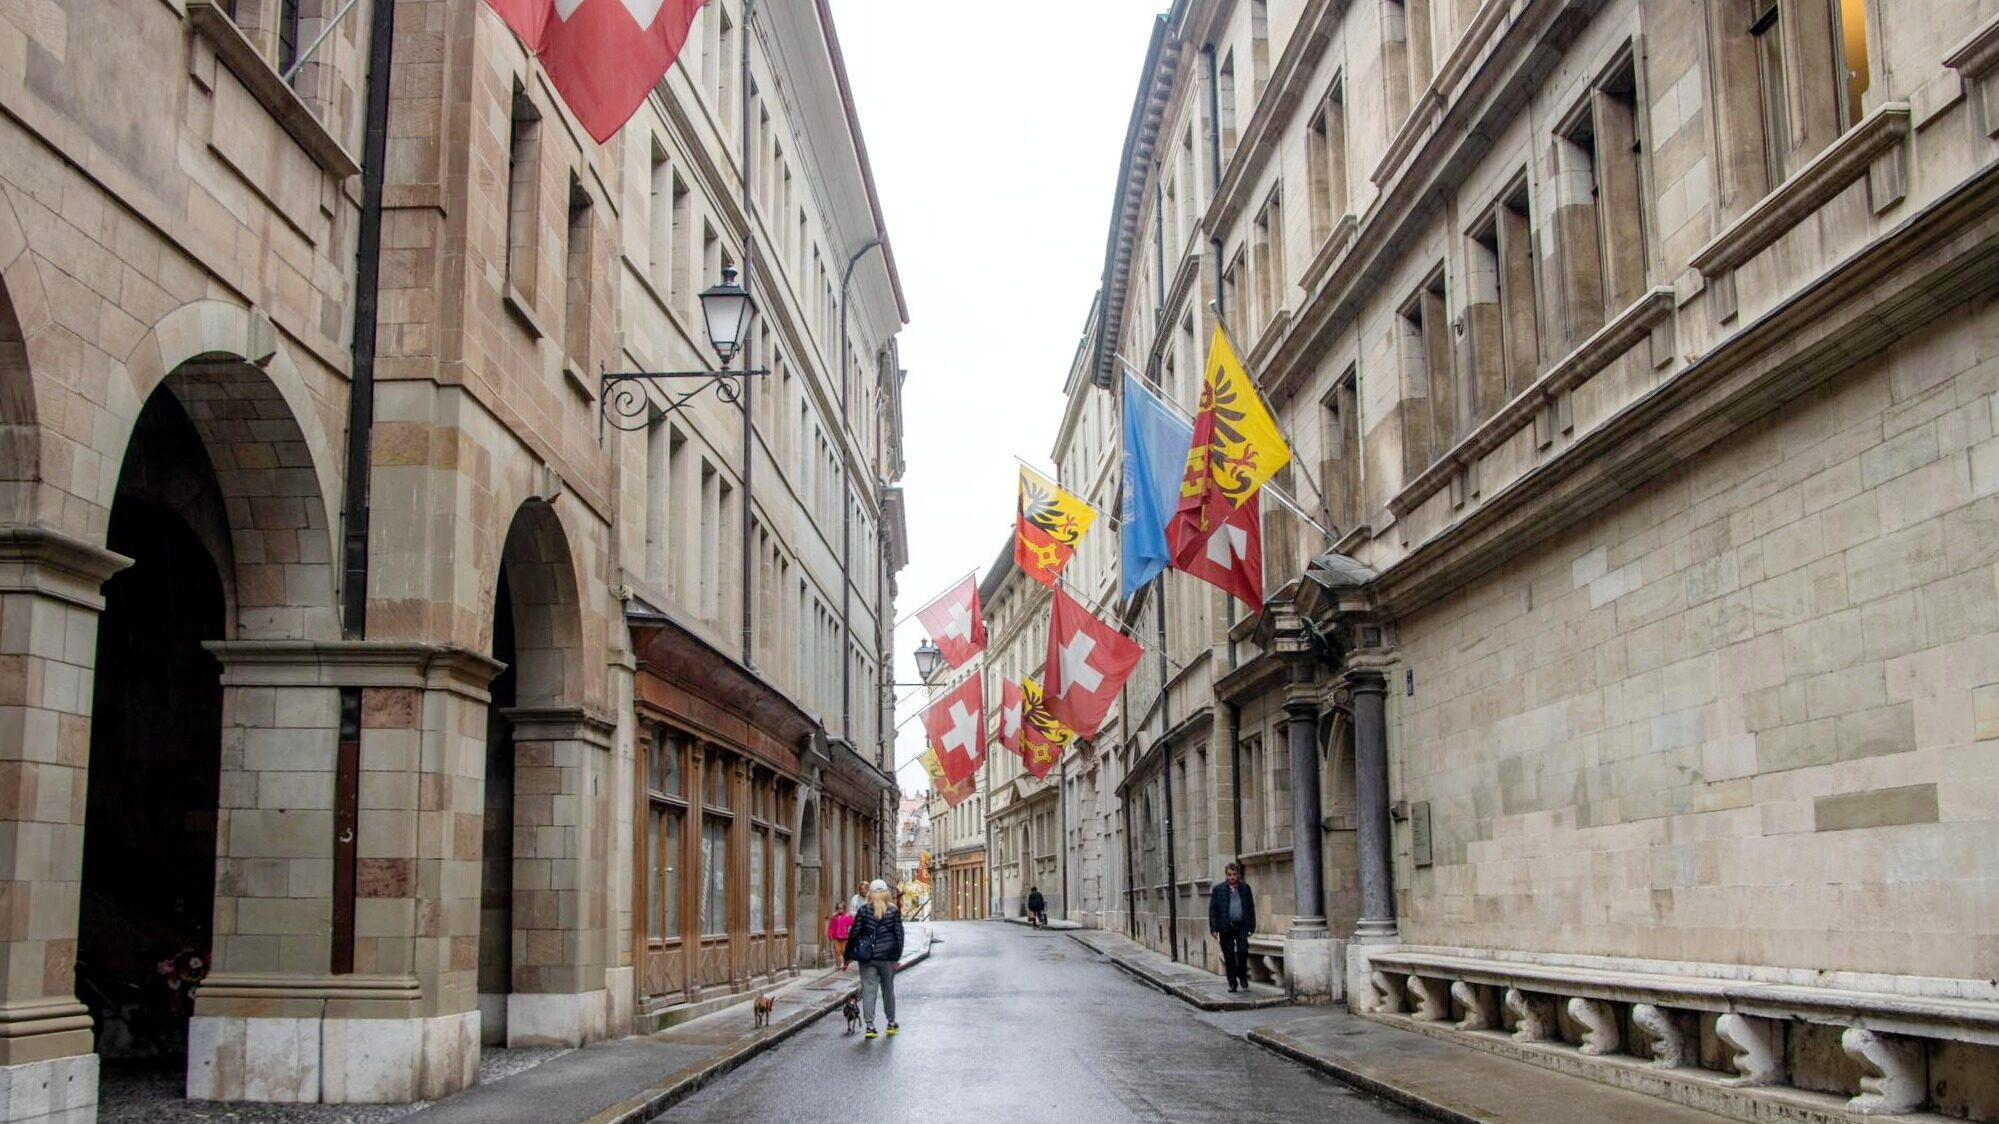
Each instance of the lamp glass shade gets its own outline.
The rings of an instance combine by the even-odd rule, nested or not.
[[[931,642],[926,640],[914,652],[915,665],[921,679],[927,680],[936,672],[943,662],[942,652]]]
[[[753,306],[749,293],[736,283],[737,270],[725,267],[721,283],[703,291],[700,295],[709,340],[726,365],[740,347],[748,328]]]

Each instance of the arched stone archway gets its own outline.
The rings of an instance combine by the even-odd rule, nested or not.
[[[571,542],[552,503],[533,498],[520,505],[510,522],[493,581],[492,658],[508,667],[494,682],[487,730],[479,981],[483,1039],[513,1045],[578,1045],[607,1035],[612,1004],[605,982],[609,906],[606,875],[611,809],[610,753],[614,724],[585,708],[582,608]]]

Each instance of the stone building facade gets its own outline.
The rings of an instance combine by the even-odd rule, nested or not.
[[[1217,309],[1281,417],[1297,459],[1276,481],[1311,519],[1265,504],[1266,607],[1254,615],[1191,583],[1166,585],[1169,688],[1133,679],[1120,748],[1134,779],[1167,768],[1176,792],[1126,786],[1139,936],[1188,960],[1205,924],[1187,918],[1224,861],[1241,858],[1263,904],[1255,972],[1401,1025],[1758,1120],[1857,1110],[1998,1119],[1994,917],[1999,666],[1999,447],[1993,434],[1999,162],[1999,8],[1984,2],[1924,6],[1921,20],[1878,0],[1515,0],[1186,0],[1160,18],[1135,101],[1108,246],[1092,375],[1102,397],[1144,377],[1192,412]]]
[[[7,456],[0,536],[0,804],[9,923],[0,928],[0,1121],[94,1119],[106,997],[148,982],[162,959],[203,980],[184,1033],[190,1096],[228,1100],[405,1101],[447,1094],[473,1081],[482,1041],[572,1043],[628,1032],[649,1009],[738,989],[813,960],[829,886],[881,868],[884,811],[893,800],[879,683],[903,532],[898,497],[901,294],[885,247],[842,270],[883,228],[829,16],[823,4],[760,9],[746,32],[758,93],[742,98],[740,4],[709,4],[680,63],[626,130],[602,147],[588,141],[498,17],[476,0],[407,0],[394,6],[393,79],[372,95],[367,43],[380,13],[360,3],[289,77],[334,6],[176,0],[144,8],[81,0],[0,21],[0,370]],[[603,427],[600,370],[713,368],[693,297],[744,254],[754,229],[755,363],[772,370],[737,407],[708,395],[677,411],[653,391],[633,432]],[[357,270],[357,249],[379,235],[376,284]],[[676,927],[702,954],[659,964]],[[372,164],[364,124],[372,100],[386,124]]]

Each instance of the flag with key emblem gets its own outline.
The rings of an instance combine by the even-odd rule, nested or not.
[[[1028,771],[1038,780],[1044,778],[1076,735],[1048,713],[1044,694],[1040,685],[1031,677],[1022,680],[1019,686],[1025,706],[1019,747],[1015,750],[1022,758]]]
[[[973,575],[967,575],[963,580],[917,613],[917,617],[952,669],[963,667],[966,662],[986,647],[986,629],[981,613],[978,585]]]
[[[558,93],[594,139],[604,143],[623,126],[672,65],[686,41],[692,21],[705,0],[485,0],[541,63]]]
[[[930,745],[935,747],[949,783],[954,785],[971,776],[983,759],[985,751],[982,676],[972,675],[956,688],[939,698],[921,713],[921,719]]]
[[[1052,610],[1044,675],[1046,680],[1044,706],[1053,719],[1082,737],[1093,737],[1143,653],[1142,647],[1104,622],[1059,588],[1052,590]]]

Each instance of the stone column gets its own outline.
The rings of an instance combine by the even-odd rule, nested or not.
[[[1352,689],[1355,731],[1357,838],[1362,911],[1354,939],[1368,943],[1392,942],[1398,939],[1392,891],[1391,860],[1391,838],[1385,709],[1386,680],[1380,671],[1368,669],[1350,671],[1346,677]]]
[[[223,735],[213,970],[199,993],[190,1032],[187,1087],[190,1097],[215,1100],[345,1103],[403,1102],[440,1097],[474,1083],[480,1049],[476,1001],[477,907],[486,688],[498,665],[459,649],[406,642],[249,641],[210,644],[223,668]],[[333,962],[333,919],[341,904],[335,873],[340,744],[358,741],[353,787],[352,970]],[[358,711],[342,715],[342,691],[358,691]]]
[[[606,987],[605,936],[609,920],[605,878],[613,724],[576,707],[510,709],[515,759],[512,991],[508,1005],[508,1045],[580,1045],[606,1037],[610,1008]]]
[[[85,1122],[95,1119],[98,1070],[88,1011],[74,993],[95,650],[102,584],[131,560],[43,527],[0,528],[0,843],[0,1062],[0,1121]]]
[[[1296,910],[1285,939],[1285,971],[1287,987],[1295,998],[1320,1002],[1337,997],[1334,950],[1324,914],[1320,774],[1318,758],[1318,696],[1310,683],[1311,667],[1300,660],[1290,664],[1284,705],[1293,798],[1293,862]]]

